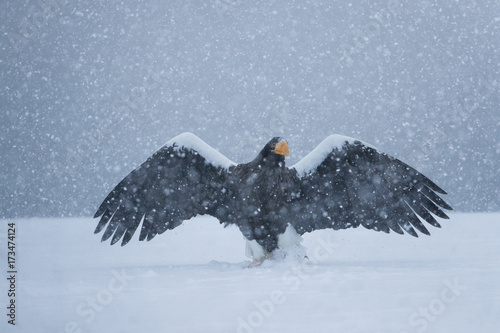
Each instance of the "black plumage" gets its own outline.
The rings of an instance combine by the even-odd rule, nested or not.
[[[268,253],[272,253],[278,246],[278,238],[291,225],[299,235],[315,230],[328,228],[339,229],[362,226],[376,231],[404,233],[417,237],[417,231],[430,235],[422,220],[436,227],[441,227],[432,214],[445,219],[449,218],[442,209],[453,209],[437,194],[447,194],[432,181],[408,165],[357,140],[337,135],[329,136],[310,154],[290,168],[285,165],[285,158],[288,154],[288,146],[282,138],[277,137],[268,142],[255,159],[249,163],[236,165],[191,133],[184,133],[171,140],[121,181],[104,200],[94,217],[102,216],[94,233],[104,230],[102,241],[111,240],[111,245],[121,240],[122,245],[127,244],[141,224],[139,240],[150,240],[157,235],[180,225],[183,221],[198,215],[208,214],[215,217],[223,224],[236,224],[248,241],[255,241]]]

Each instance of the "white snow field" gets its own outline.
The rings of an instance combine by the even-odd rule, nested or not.
[[[433,236],[414,237],[379,233],[360,228],[340,231],[326,230],[303,235],[309,259],[302,263],[293,260],[267,261],[260,267],[246,268],[251,261],[244,256],[245,242],[237,227],[223,228],[214,218],[196,217],[174,230],[168,231],[149,242],[138,242],[138,235],[125,247],[100,242],[100,235],[92,234],[97,221],[89,218],[2,220],[1,253],[3,272],[7,276],[7,223],[16,222],[16,326],[8,324],[8,281],[3,277],[1,285],[3,315],[0,332],[246,332],[500,332],[500,213],[452,214],[450,220],[442,222],[443,229],[429,228]]]

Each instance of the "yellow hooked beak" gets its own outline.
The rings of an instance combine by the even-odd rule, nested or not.
[[[283,155],[285,156],[289,156],[289,149],[288,144],[284,141],[280,141],[282,142],[277,143],[274,150],[273,151],[277,154]]]

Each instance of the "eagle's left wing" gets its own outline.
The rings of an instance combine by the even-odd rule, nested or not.
[[[143,220],[139,240],[150,240],[156,235],[180,225],[183,221],[191,218],[198,214],[205,214],[216,215],[215,210],[223,199],[223,184],[229,167],[235,164],[193,134],[189,133],[184,133],[172,139],[120,182],[108,195],[101,204],[94,217],[101,217],[94,233],[98,233],[106,227],[102,237],[103,242],[112,236],[111,245],[122,239],[122,247],[129,241]]]
[[[392,230],[400,234],[404,231],[417,237],[416,229],[425,234],[430,234],[419,217],[436,227],[441,227],[431,213],[443,218],[449,218],[441,209],[453,209],[436,194],[447,194],[432,181],[411,167],[397,159],[381,152],[369,145],[348,137],[333,134],[326,139],[306,157],[290,168],[293,173],[295,169],[299,191],[289,210],[294,216],[290,222],[300,234],[323,228],[344,229],[361,225],[367,228],[388,233]]]

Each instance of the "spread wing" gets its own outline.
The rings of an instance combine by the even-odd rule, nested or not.
[[[217,203],[221,201],[223,195],[222,186],[229,166],[236,165],[193,134],[185,133],[174,138],[157,151],[141,165],[122,180],[108,195],[100,206],[94,217],[101,217],[94,233],[98,233],[105,228],[101,241],[105,241],[111,237],[111,245],[122,239],[122,247],[130,240],[140,224],[143,220],[139,240],[150,240],[156,235],[180,225],[183,221],[191,218],[198,214],[213,214]]]
[[[447,193],[429,179],[411,167],[397,159],[380,152],[369,145],[348,137],[333,135],[326,139],[314,150],[291,168],[297,172],[300,194],[298,199],[293,202],[292,210],[297,217],[290,220],[300,234],[314,230],[327,228],[342,229],[361,225],[367,228],[388,233],[392,230],[400,234],[406,232],[417,237],[416,229],[425,234],[430,234],[419,217],[435,227],[441,227],[432,214],[445,219],[449,219],[442,209],[453,209],[437,195]]]

